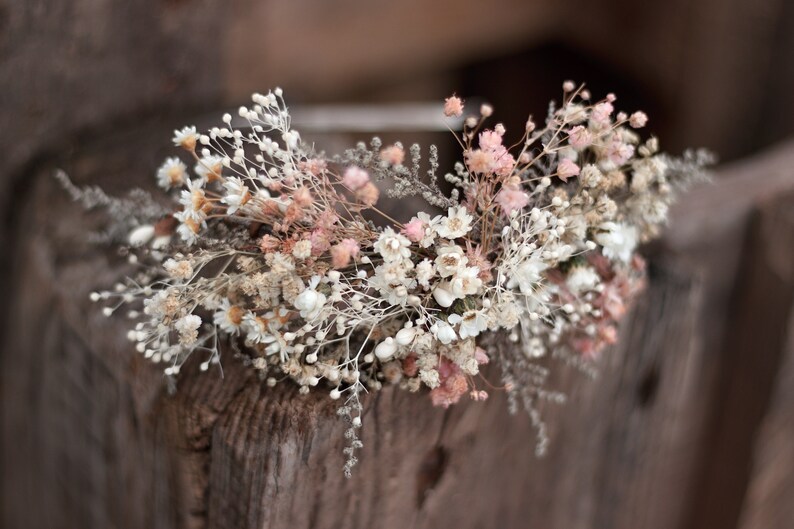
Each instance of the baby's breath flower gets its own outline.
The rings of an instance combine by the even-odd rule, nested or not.
[[[345,472],[349,476],[361,444],[357,431],[362,425],[361,393],[392,385],[414,392],[426,387],[432,404],[447,407],[469,394],[475,402],[487,398],[478,376],[481,363],[499,362],[509,402],[524,406],[538,432],[538,452],[544,451],[547,441],[537,401],[560,402],[564,398],[545,387],[551,364],[536,362],[543,355],[586,367],[618,338],[617,324],[644,283],[644,268],[636,245],[659,235],[677,191],[702,175],[710,157],[703,152],[676,159],[659,153],[655,137],[644,141],[635,130],[647,124],[646,114],[617,112],[614,94],[592,105],[588,92],[566,80],[562,106],[551,105],[545,122],[529,120],[518,138],[510,139],[504,124],[481,128],[495,110],[487,104],[465,119],[463,131],[456,134],[464,155],[443,178],[451,191],[438,184],[440,155],[432,145],[425,156],[419,146],[384,145],[377,137],[338,156],[319,155],[291,126],[292,120],[280,89],[252,96],[252,105],[239,108],[244,130],[226,113],[221,124],[199,134],[194,126],[174,131],[173,142],[197,160],[192,179],[180,158],[168,158],[155,173],[160,188],[179,188],[169,209],[138,196],[128,201],[113,199],[97,189],[78,189],[63,175],[58,176],[68,193],[88,207],[106,206],[119,224],[108,235],[126,247],[130,266],[142,267],[134,279],[90,296],[109,317],[125,304],[136,304],[126,313],[135,323],[127,335],[135,349],[175,377],[189,355],[199,355],[202,372],[220,362],[219,345],[229,341],[270,386],[292,379],[302,395],[321,385],[340,404],[339,415],[348,423]],[[400,212],[409,222],[397,224],[388,213],[410,203],[400,201],[413,195],[433,209]],[[444,101],[445,116],[462,117],[463,101],[454,95]],[[397,208],[374,208],[384,191]]]

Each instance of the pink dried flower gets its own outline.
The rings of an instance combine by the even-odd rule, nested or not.
[[[573,177],[578,176],[580,172],[580,167],[571,160],[566,158],[560,161],[557,168],[557,174],[562,181],[567,182],[567,179]]]
[[[634,154],[634,146],[621,141],[619,135],[615,134],[612,139],[609,145],[607,146],[606,155],[609,160],[610,161],[617,166],[623,166]]]
[[[632,128],[641,128],[647,125],[648,117],[644,112],[638,111],[633,113],[630,117],[629,123]]]
[[[264,235],[260,240],[259,244],[260,250],[264,253],[271,253],[277,250],[281,246],[281,241],[277,238],[271,235]]]
[[[309,173],[310,175],[318,176],[327,169],[327,161],[320,159],[309,159],[302,161],[298,164],[298,168]]]
[[[359,244],[354,239],[346,238],[341,241],[337,244],[331,247],[332,266],[335,268],[344,268],[357,256],[360,250]]]
[[[330,239],[328,230],[321,228],[317,228],[311,232],[309,239],[312,246],[312,255],[317,256],[321,255],[330,249]]]
[[[572,128],[569,132],[568,140],[570,145],[577,150],[581,150],[589,146],[593,140],[588,129],[581,125],[579,125]]]
[[[317,219],[316,222],[317,227],[320,227],[329,230],[338,222],[339,218],[337,214],[333,210],[327,209],[322,212]]]
[[[462,115],[464,107],[463,101],[458,97],[455,94],[450,97],[445,99],[444,112],[445,116],[450,117],[458,117]]]
[[[613,344],[617,342],[617,330],[615,326],[611,325],[605,325],[598,328],[598,335],[600,339],[609,344]]]
[[[479,145],[481,149],[486,150],[493,150],[502,147],[502,134],[500,134],[494,130],[486,130],[479,134]]]
[[[609,124],[611,114],[614,110],[613,105],[609,102],[603,102],[595,105],[593,108],[591,115],[591,121],[600,126],[603,126]]]
[[[473,173],[485,174],[490,172],[494,162],[492,154],[481,149],[467,150],[464,154],[469,171]]]
[[[378,201],[379,195],[379,190],[373,183],[369,182],[362,187],[356,191],[356,197],[364,206],[368,207],[372,207]]]
[[[517,186],[504,186],[495,197],[495,201],[501,207],[504,214],[509,216],[514,211],[522,209],[529,203],[529,195],[522,190]]]
[[[475,359],[479,365],[489,364],[489,358],[485,350],[481,347],[477,346],[475,349]]]
[[[342,178],[342,183],[351,190],[356,191],[368,184],[370,180],[369,172],[357,166],[349,166],[346,170]]]
[[[471,396],[472,400],[479,401],[483,401],[487,400],[488,396],[487,392],[483,390],[472,390],[470,393],[470,398]]]
[[[442,356],[439,361],[438,370],[441,384],[430,392],[432,402],[434,406],[440,406],[446,408],[453,404],[457,403],[463,395],[467,393],[469,386],[465,375],[456,364],[450,362],[447,358]]]
[[[400,165],[404,162],[405,154],[404,149],[398,145],[393,145],[383,149],[380,153],[380,159],[385,162],[391,165]]]
[[[284,213],[284,229],[290,225],[303,219],[305,214],[305,211],[303,207],[294,200],[286,209]]]
[[[305,208],[311,205],[313,201],[312,195],[308,188],[304,187],[300,187],[294,192],[293,197],[294,203],[300,207]]]
[[[493,264],[483,255],[481,246],[472,247],[470,243],[467,243],[466,255],[468,259],[468,265],[479,269],[478,278],[485,282],[490,282],[493,278],[491,271]]]
[[[417,217],[414,217],[402,228],[401,233],[407,237],[411,242],[419,242],[424,238],[425,230],[425,223]]]

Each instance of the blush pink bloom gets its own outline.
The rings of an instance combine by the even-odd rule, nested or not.
[[[614,110],[613,105],[609,102],[603,102],[597,104],[594,106],[590,117],[592,121],[598,125],[603,126],[609,124],[611,114]]]
[[[332,266],[336,268],[341,268],[345,267],[358,255],[360,248],[357,242],[353,239],[348,238],[331,247]]]
[[[433,405],[447,408],[451,405],[457,403],[463,395],[467,393],[469,389],[468,383],[465,375],[456,364],[451,362],[443,356],[439,360],[438,370],[440,378],[440,385],[432,390],[430,394]]]
[[[487,152],[480,149],[467,150],[464,154],[467,164],[468,169],[473,173],[485,174],[491,172],[491,169],[494,164],[493,155],[489,152]]]
[[[481,347],[477,346],[475,349],[475,359],[479,365],[489,364],[489,358],[485,350]]]
[[[486,150],[493,150],[497,148],[502,146],[502,135],[495,131],[491,130],[486,130],[479,134],[479,145],[481,149]]]
[[[500,206],[504,214],[509,216],[514,211],[522,209],[529,203],[529,196],[517,186],[504,186],[499,192],[494,199]]]
[[[259,244],[260,250],[264,253],[270,253],[275,251],[281,247],[281,241],[275,237],[271,235],[264,235],[260,240]]]
[[[644,112],[638,111],[633,113],[630,117],[629,121],[631,128],[641,128],[647,125],[648,117]]]
[[[570,145],[577,150],[581,150],[589,146],[592,141],[591,135],[587,128],[581,125],[579,125],[570,129],[568,140]]]
[[[311,174],[315,176],[318,176],[327,169],[327,161],[320,159],[308,159],[299,163],[298,168]]]
[[[369,207],[373,206],[378,201],[379,195],[379,189],[372,182],[368,182],[362,187],[356,190],[356,197],[364,206]]]
[[[610,161],[617,166],[622,166],[634,155],[634,146],[622,142],[618,135],[614,135],[609,145],[607,146],[606,155],[609,160]]]
[[[322,228],[319,228],[312,231],[309,239],[312,246],[312,255],[316,257],[321,255],[330,249],[330,243],[328,231]]]
[[[444,114],[448,117],[458,117],[462,115],[464,107],[463,101],[457,96],[454,95],[450,97],[445,99]]]
[[[418,242],[422,240],[424,236],[425,230],[425,223],[418,218],[414,217],[406,224],[404,226],[401,232],[404,235],[412,242]]]
[[[557,169],[558,177],[565,182],[567,182],[567,179],[573,177],[578,176],[580,172],[579,166],[569,159],[566,158],[559,162]]]
[[[354,191],[358,190],[366,185],[370,180],[369,172],[357,166],[349,166],[346,170],[342,178],[342,182],[345,186]]]
[[[304,187],[300,187],[294,192],[293,197],[295,204],[302,208],[306,208],[312,204],[313,198],[311,193],[308,188]]]
[[[382,150],[379,155],[381,160],[391,165],[399,165],[403,163],[405,157],[405,153],[403,148],[398,145],[392,145]]]

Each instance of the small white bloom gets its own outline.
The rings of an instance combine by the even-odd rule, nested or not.
[[[377,357],[381,360],[388,360],[396,353],[397,349],[397,344],[393,337],[388,337],[382,342],[377,345],[374,352]]]
[[[157,170],[157,181],[159,186],[167,190],[171,188],[183,185],[187,178],[187,167],[178,157],[169,157],[164,162]]]
[[[130,246],[137,247],[141,246],[149,242],[154,235],[155,231],[154,226],[150,225],[141,225],[132,230],[129,235],[128,240]]]
[[[395,233],[391,227],[387,227],[380,235],[373,248],[382,256],[384,261],[389,262],[398,261],[409,258],[411,254],[410,247],[410,240],[398,233]]]
[[[452,239],[463,237],[467,232],[471,230],[471,224],[473,217],[469,215],[465,207],[451,207],[448,211],[448,216],[442,219],[438,226],[436,227],[436,231],[441,238]]]
[[[439,215],[431,219],[431,218],[427,213],[419,212],[416,217],[425,225],[423,238],[420,240],[419,245],[424,248],[430,247],[434,242],[437,237],[437,229],[443,218]]]
[[[180,223],[177,228],[177,232],[180,236],[189,246],[195,243],[198,239],[198,235],[200,231],[206,224],[203,220],[199,222],[196,221],[194,213],[188,210],[184,210],[173,214],[173,215]]]
[[[427,259],[425,259],[416,265],[416,278],[418,283],[426,290],[428,289],[430,285],[429,283],[435,274],[435,270],[432,262]]]
[[[446,346],[457,339],[457,335],[454,329],[446,322],[440,319],[436,324],[434,334],[439,341]]]
[[[407,327],[409,328],[404,328],[397,332],[395,336],[395,341],[400,345],[407,346],[411,344],[415,337],[418,331],[418,327]]]
[[[370,285],[378,290],[381,295],[386,298],[391,305],[399,305],[404,306],[407,302],[410,290],[416,286],[416,281],[408,276],[408,271],[413,267],[413,263],[408,260],[402,260],[400,261],[386,262],[376,268],[374,276],[370,281]]]
[[[311,241],[307,240],[301,240],[294,245],[292,253],[293,256],[298,259],[306,259],[311,256],[312,246]]]
[[[216,155],[209,155],[201,158],[196,164],[193,171],[198,175],[200,179],[206,182],[215,180],[221,177],[223,166],[223,157]]]
[[[436,369],[422,369],[419,373],[419,377],[422,382],[427,386],[432,389],[437,388],[440,384],[440,375]]]
[[[454,296],[458,298],[464,298],[465,296],[477,294],[482,285],[482,280],[478,277],[479,271],[479,267],[465,267],[458,270],[449,282],[450,289]]]
[[[250,191],[243,181],[237,177],[229,177],[224,181],[223,185],[227,193],[221,200],[221,201],[229,206],[226,214],[232,215],[243,205],[250,199]]]
[[[533,257],[523,261],[516,267],[507,284],[508,288],[515,288],[517,285],[523,294],[531,294],[535,285],[539,283],[542,278],[541,273],[549,267],[540,260]]]
[[[591,290],[600,282],[600,278],[596,271],[591,266],[576,266],[570,271],[566,280],[566,283],[569,289],[572,293],[577,294]]]
[[[597,243],[603,246],[603,255],[610,259],[614,259],[626,262],[630,261],[637,244],[638,234],[636,227],[620,223],[607,222],[598,226],[602,231],[596,234],[594,238]]]
[[[446,308],[451,306],[457,298],[452,292],[452,290],[449,281],[442,281],[437,284],[433,291],[433,296],[439,306]]]
[[[437,255],[435,262],[438,273],[441,277],[448,277],[454,274],[469,261],[460,245],[446,245],[437,249]]]
[[[242,325],[246,311],[238,306],[232,305],[229,299],[224,298],[221,303],[218,309],[213,316],[213,323],[222,330],[232,335],[237,335]]]
[[[462,315],[454,314],[450,315],[448,319],[449,323],[453,325],[460,324],[459,331],[459,335],[461,339],[478,336],[481,332],[487,329],[488,321],[483,311],[479,310],[468,310]]]
[[[310,282],[310,286],[298,295],[295,300],[294,305],[300,312],[301,317],[310,321],[316,318],[320,313],[326,302],[326,296],[315,289],[319,282],[319,277],[315,275]]]
[[[268,313],[263,317],[259,317],[254,314],[249,312],[244,316],[242,325],[246,335],[246,340],[251,343],[257,343],[272,344],[277,342],[277,339],[270,327],[270,321],[276,321],[273,313]]]
[[[193,268],[189,261],[185,260],[179,260],[179,261],[170,258],[163,265],[165,270],[172,278],[179,279],[189,279],[193,274]]]
[[[179,130],[174,130],[173,142],[175,146],[181,147],[189,150],[193,150],[199,137],[195,126],[187,126]]]
[[[179,333],[180,344],[187,346],[194,344],[198,338],[198,334],[197,332],[202,322],[201,317],[191,314],[178,319],[174,325],[175,330]]]

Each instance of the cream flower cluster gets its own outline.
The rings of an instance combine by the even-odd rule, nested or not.
[[[344,398],[341,411],[351,422],[348,472],[360,443],[354,431],[361,423],[360,394],[392,384],[413,392],[427,387],[433,404],[448,407],[467,395],[478,401],[488,397],[486,388],[500,385],[481,382],[481,365],[494,361],[510,399],[526,408],[544,437],[535,407],[538,400],[555,395],[541,387],[547,370],[536,359],[549,355],[583,365],[616,340],[618,321],[643,284],[644,268],[636,246],[658,235],[676,190],[698,177],[705,158],[676,159],[659,153],[655,137],[643,141],[635,130],[648,122],[644,113],[615,113],[613,94],[593,103],[586,89],[565,83],[561,106],[552,106],[543,127],[529,120],[515,148],[506,147],[504,125],[485,126],[494,109],[487,105],[464,117],[464,128],[456,136],[463,149],[460,162],[445,177],[449,193],[437,182],[438,150],[430,148],[429,171],[422,166],[419,146],[383,145],[376,139],[331,159],[314,153],[290,126],[290,116],[280,90],[253,96],[253,106],[239,108],[236,125],[227,113],[222,125],[200,134],[193,126],[175,131],[173,142],[192,158],[193,174],[183,159],[171,156],[156,172],[157,184],[174,195],[174,213],[153,224],[134,226],[129,241],[144,268],[139,275],[112,291],[93,294],[94,300],[118,300],[106,313],[128,303],[141,303],[129,315],[139,321],[129,335],[139,351],[175,376],[194,355],[203,371],[220,362],[221,351],[239,341],[254,367],[270,385],[289,377],[306,393],[313,387],[326,387],[332,399]],[[409,204],[413,194],[427,201],[427,209],[399,223],[381,211],[382,194]],[[465,102],[453,95],[443,106],[448,117],[466,114]]]

